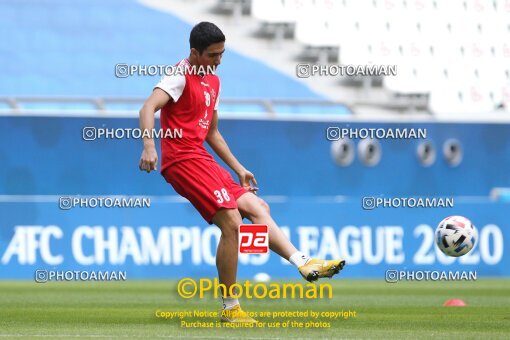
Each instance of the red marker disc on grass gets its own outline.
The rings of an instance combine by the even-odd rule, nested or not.
[[[467,306],[467,305],[463,300],[459,299],[449,299],[451,300],[447,300],[443,305],[444,306]]]

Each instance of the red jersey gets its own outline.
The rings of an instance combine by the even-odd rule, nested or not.
[[[183,59],[176,66],[174,74],[164,76],[155,87],[163,90],[172,98],[161,110],[160,121],[164,136],[166,131],[171,130],[173,138],[161,138],[161,173],[170,166],[183,160],[195,158],[214,160],[213,156],[207,152],[203,144],[209,130],[210,123],[213,117],[213,112],[217,109],[219,101],[220,83],[219,78],[213,74],[206,74],[202,76],[195,72],[187,59]],[[191,70],[185,73],[181,70]]]

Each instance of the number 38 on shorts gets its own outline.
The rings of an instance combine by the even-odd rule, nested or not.
[[[217,198],[217,202],[219,203],[223,203],[225,201],[229,202],[230,200],[230,195],[229,197],[227,190],[224,188],[219,189],[221,190],[216,190],[215,189],[214,194]]]

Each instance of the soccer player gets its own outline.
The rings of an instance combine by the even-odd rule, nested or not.
[[[330,261],[313,259],[297,250],[281,231],[271,216],[268,204],[256,195],[257,187],[255,176],[242,165],[232,153],[218,128],[218,116],[217,111],[221,89],[219,77],[213,73],[220,63],[224,52],[225,36],[217,26],[208,22],[201,22],[194,27],[190,34],[190,56],[177,64],[174,74],[164,76],[155,87],[140,111],[140,125],[142,130],[150,130],[154,128],[154,114],[161,109],[160,119],[162,131],[178,129],[182,129],[182,138],[161,138],[161,173],[165,180],[172,185],[176,192],[189,200],[208,223],[217,225],[222,230],[216,256],[216,263],[220,282],[228,288],[236,282],[238,259],[238,230],[243,218],[249,219],[252,223],[268,225],[269,248],[291,262],[306,280],[313,281],[323,277],[331,277],[343,268],[345,261],[339,259]],[[238,300],[229,296],[223,296],[223,309],[231,313],[222,313],[222,322],[255,322],[240,307]],[[158,159],[154,139],[144,138],[143,142],[144,146],[139,165],[140,170],[148,172],[156,169]],[[219,165],[203,145],[205,140],[218,156],[237,174],[240,184],[236,183],[228,172]]]

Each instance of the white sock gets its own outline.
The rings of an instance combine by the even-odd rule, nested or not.
[[[239,304],[239,302],[237,298],[226,297],[222,297],[223,303],[223,309],[226,310],[233,308],[236,304]]]
[[[310,259],[310,257],[298,251],[299,252],[297,252],[290,256],[289,260],[290,262],[291,263],[298,268],[306,264]]]

